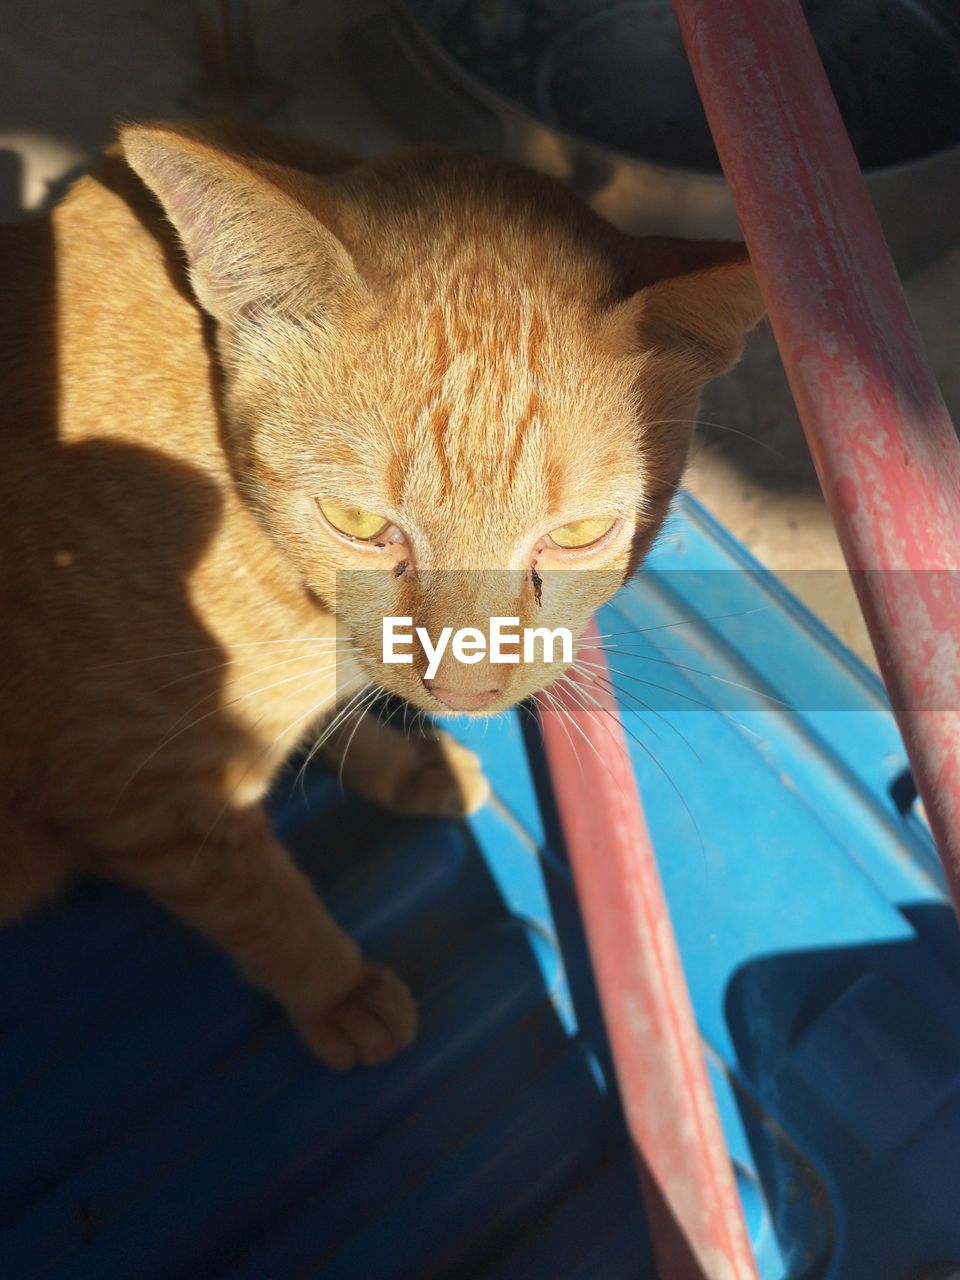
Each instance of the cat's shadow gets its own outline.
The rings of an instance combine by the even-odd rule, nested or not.
[[[142,638],[141,670],[149,674],[151,659],[176,650],[203,650],[201,668],[215,668],[226,656],[190,601],[190,579],[214,539],[221,522],[222,497],[217,486],[203,471],[165,452],[161,442],[140,444],[111,438],[108,422],[101,437],[65,441],[61,428],[62,381],[56,240],[52,222],[44,217],[0,229],[10,288],[3,297],[0,318],[10,382],[0,432],[8,467],[4,480],[4,516],[21,560],[13,579],[14,609],[21,591],[44,602],[33,623],[35,604],[24,600],[24,633],[32,651],[31,670],[47,673],[52,688],[70,689],[60,678],[64,666],[74,689],[83,689],[85,707],[98,669],[105,671],[121,656],[133,671],[123,633]],[[108,675],[99,676],[101,716],[89,724],[90,740],[113,733],[119,744],[123,735],[112,723],[135,698],[130,680],[117,702]],[[219,670],[199,673],[191,685],[191,696],[214,707],[222,694],[222,676]],[[37,690],[37,703],[67,726],[76,715],[69,698],[60,711],[45,690]],[[124,386],[118,383],[109,402],[111,414],[123,414]]]

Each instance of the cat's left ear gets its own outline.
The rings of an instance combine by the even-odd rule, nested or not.
[[[653,238],[634,242],[635,264],[630,274],[637,288],[626,300],[615,305],[609,322],[628,332],[641,352],[666,352],[689,362],[691,377],[704,382],[727,371],[740,357],[745,336],[764,316],[765,306],[744,246],[737,243]]]
[[[266,312],[287,317],[320,316],[360,302],[366,291],[347,248],[311,209],[310,179],[289,169],[230,154],[176,126],[132,125],[121,128],[120,139],[127,162],[158,198],[181,239],[188,261],[191,282],[200,305],[221,323],[232,326]]]

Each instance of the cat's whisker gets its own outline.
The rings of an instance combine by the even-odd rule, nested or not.
[[[356,647],[349,641],[333,636],[308,636],[245,642],[232,642],[133,658],[84,668],[88,672],[107,670],[133,665],[168,660],[174,658],[199,655],[214,652],[222,653],[227,649],[232,649],[274,645],[313,644],[324,644],[332,647],[339,644],[349,651],[355,651]]]
[[[324,728],[322,734],[309,750],[307,755],[300,765],[291,787],[291,795],[299,784],[301,793],[306,802],[306,774],[310,765],[327,740],[340,725],[358,697],[368,689],[372,682],[368,680],[355,695],[351,697],[347,704],[334,714],[333,718]],[[338,692],[345,693],[354,680],[362,677],[362,673],[358,673]],[[374,697],[381,691],[376,687],[373,692]]]
[[[611,677],[611,673],[639,684],[665,692],[691,702],[707,710],[720,710],[710,704],[678,690],[652,682],[611,667],[607,664],[597,664],[584,659],[575,659],[573,666],[588,678],[601,680],[610,690],[627,699],[645,712],[655,716],[674,732],[698,760],[702,763],[701,757],[683,733],[661,712],[644,701],[636,694],[617,685]],[[634,706],[634,714],[639,714]]]
[[[609,688],[609,681],[603,681],[603,668],[596,664],[588,664],[581,660],[575,659],[572,668],[581,679],[583,685],[594,683]],[[641,711],[658,717],[669,725],[665,718],[653,708],[644,703],[638,696],[634,696],[633,701],[637,706],[631,709],[642,719]],[[643,723],[648,730],[659,741],[660,737],[656,730],[644,720]]]
[[[696,834],[702,855],[706,858],[706,851],[701,830],[692,810],[670,773],[652,750],[634,733],[625,725],[620,717],[601,704],[597,709],[618,723],[623,731],[646,755],[664,777],[676,795],[688,816]]]
[[[338,654],[334,661],[327,666],[316,668],[281,679],[229,699],[222,704],[224,708],[233,706],[259,694],[299,680],[308,678],[312,675],[336,671],[341,665],[341,659]],[[218,688],[200,698],[187,709],[184,716],[213,697],[223,692]],[[287,660],[283,663],[270,664],[242,677],[246,679],[270,669],[275,666],[286,665],[286,661],[305,660],[308,655],[301,654],[295,659]],[[329,657],[329,654],[324,654],[323,657]]]
[[[589,646],[593,641],[630,636],[638,636],[662,630],[746,617],[769,611],[769,606],[761,605],[742,610],[716,615],[692,617],[688,619],[681,619],[666,623],[608,633],[600,633],[578,642]]]
[[[212,715],[276,688],[305,679],[330,673],[340,666],[339,660],[325,667],[316,668],[272,682],[229,699],[180,731],[182,733]],[[176,723],[173,728],[189,713],[212,697],[216,697],[222,691],[216,690],[195,702]]]
[[[302,762],[291,786],[291,795],[299,784],[302,796],[306,801],[306,774],[310,764],[327,739],[340,722],[343,713],[351,707],[357,698],[370,686],[371,682],[367,680],[356,693],[340,711],[336,712],[332,719],[324,728],[322,736],[315,742]],[[358,673],[348,681],[340,693],[345,693],[356,680],[363,678],[363,673]]]
[[[538,700],[538,694],[534,692],[529,700],[536,709],[536,711],[530,706],[528,700],[525,700],[519,704],[519,709],[523,710],[529,720],[533,722],[538,728],[540,737],[541,748],[544,744],[542,721],[538,713],[543,710]]]
[[[630,711],[640,719],[646,728],[659,741],[660,736],[652,725],[646,719],[646,715],[655,716],[667,727],[676,732],[676,727],[657,709],[644,701],[639,695],[629,691],[624,692],[617,687],[607,673],[608,669],[583,662],[575,659],[570,669],[586,684],[594,684],[600,689],[611,693],[615,692],[628,699]]]
[[[198,700],[177,720],[169,733],[137,767],[120,789],[111,809],[112,815],[126,792],[139,775],[156,757],[160,752],[185,733],[212,717],[251,698],[255,697],[281,685],[312,677],[319,678],[336,669],[339,663],[334,663],[327,667],[319,668],[274,682],[231,699],[178,728],[185,716],[221,691],[218,690]]]
[[[382,722],[384,729],[389,728],[392,721],[398,714],[405,704],[398,700]]]
[[[681,489],[683,485],[683,478],[673,481],[668,481],[652,475],[645,478],[645,485],[657,485],[659,493],[667,493],[671,495],[677,494]]]
[[[367,680],[358,692],[353,695],[344,707],[338,710],[330,722],[318,736],[303,762],[297,778],[305,778],[306,771],[318,753],[345,720],[356,703],[375,682]],[[355,678],[363,678],[361,674]],[[379,692],[378,685],[375,692]]]
[[[336,731],[344,731],[352,717],[356,716],[356,723],[340,756],[338,768],[338,779],[342,789],[343,783],[342,769],[345,755],[364,716],[381,692],[380,687],[374,682],[368,681],[343,708],[332,723],[327,726],[312,749],[307,759],[307,764],[333,735]]]
[[[231,789],[227,797],[204,836],[193,857],[193,864],[197,860],[219,824],[231,806],[239,789],[250,773],[296,725],[314,715],[318,714],[326,699],[321,698],[307,711],[287,724],[252,760]]]
[[[584,687],[583,681],[575,681],[565,674],[561,679],[569,696],[594,723],[605,732],[615,746],[617,741],[608,723],[600,716],[605,716],[609,719],[616,719],[622,729],[650,754],[649,749],[616,717]],[[602,762],[608,773],[611,773],[609,762],[599,754],[591,740],[595,753]],[[620,789],[623,790],[623,783],[619,782]]]
[[[344,747],[340,758],[338,772],[338,781],[342,792],[344,788],[343,774],[347,755],[358,730],[371,704],[379,694],[379,688],[375,687],[368,695],[365,701],[361,702],[356,711],[356,721]]]
[[[587,736],[568,706],[551,691],[548,691],[550,704],[558,715],[562,725],[565,721],[589,747],[597,754],[595,746]],[[579,750],[568,731],[567,736],[573,749],[575,758],[582,778],[585,776]]]
[[[628,708],[652,732],[652,728],[644,718],[644,713],[653,714],[664,723],[690,752],[699,764],[703,765],[703,759],[686,735],[668,717],[651,706],[633,692],[618,685],[607,671],[613,670],[615,674],[620,674],[614,669],[607,668],[603,673],[597,672],[591,673],[589,678],[599,679],[604,687],[617,698],[626,700]],[[664,686],[653,686],[672,693]],[[704,702],[703,706],[708,707]]]
[[[298,770],[293,786],[300,785],[302,794],[306,799],[306,775],[310,766],[326,742],[334,733],[358,698],[368,689],[370,682],[366,681],[350,698],[345,705],[335,710],[332,716],[318,733],[302,761]],[[342,692],[346,692],[350,688],[351,680]],[[361,678],[359,672],[357,678]]]
[[[588,642],[575,642],[577,652],[588,651],[592,648],[603,654],[617,654],[636,659],[643,659],[651,657],[675,655],[687,659],[691,656],[691,645],[682,641],[675,645],[670,645],[659,640],[655,643],[639,637],[635,644],[645,646],[640,648],[624,643],[613,644],[602,641],[596,644]]]
[[[762,735],[748,725],[737,719],[724,709],[677,689],[645,680],[631,673],[623,671],[619,668],[604,664],[604,670],[624,679],[663,691],[683,700],[692,703],[697,707],[719,715],[756,740],[760,740]],[[630,698],[637,697],[611,680],[610,682],[620,695]]]
[[[408,726],[407,721],[409,706],[403,699],[395,698],[395,704],[386,717],[382,722],[383,728],[388,728],[396,717],[402,713],[402,721],[395,731],[409,738]]]
[[[350,721],[355,718],[355,723],[343,748],[338,750],[338,783],[343,790],[343,768],[346,754],[363,719],[382,690],[374,683],[368,680],[338,713],[334,721],[326,727],[311,749],[301,768],[301,774],[305,777],[306,770],[316,755],[337,731],[345,732]]]
[[[584,658],[576,657],[574,661],[574,665],[591,669],[600,674],[611,673],[637,684],[664,692],[688,702],[692,703],[698,707],[708,711],[714,711],[724,715],[728,714],[713,704],[678,689],[645,679],[634,674],[612,666],[608,662],[596,663]],[[646,710],[654,711],[647,704],[641,703]]]
[[[317,652],[301,652],[291,656],[266,665],[249,672],[236,673],[233,678],[238,681],[250,679],[257,675],[280,666],[317,658]],[[231,667],[235,660],[231,658],[222,663],[180,676],[156,688],[152,692],[157,693],[162,692],[176,685],[198,677]]]
[[[689,665],[647,654],[638,654],[619,646],[606,646],[602,645],[592,646],[607,652],[622,652],[638,661],[649,662],[659,665],[666,665],[674,669],[694,674],[763,699],[788,711],[793,710],[792,706],[768,692]]]
[[[571,726],[590,747],[594,754],[609,773],[609,764],[603,758],[592,741],[586,734],[579,722],[578,718],[567,705],[558,701],[558,708],[568,721]],[[574,697],[574,702],[583,714],[594,718],[591,710],[579,697]],[[584,773],[581,766],[581,775]]]
[[[596,719],[595,711],[607,711],[582,685],[565,673],[559,680],[569,695],[585,714],[590,715],[592,719],[612,737],[612,733],[604,723]],[[587,738],[588,743],[599,761],[603,764],[604,768],[609,772],[609,762],[603,758],[592,739]],[[572,722],[583,733],[581,728],[574,717]]]
[[[544,697],[548,708],[557,716],[557,721],[567,738],[572,753],[576,762],[582,778],[584,776],[582,763],[580,760],[579,753],[570,734],[567,724],[569,713],[565,713],[565,709],[549,689],[542,689],[535,698]]]
[[[785,461],[788,457],[782,451],[769,443],[741,429],[713,421],[700,419],[669,418],[671,419],[644,420],[643,427],[650,427],[672,425],[688,425],[696,427],[703,427],[723,431],[745,439]]]

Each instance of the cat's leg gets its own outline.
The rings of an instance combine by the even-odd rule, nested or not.
[[[155,848],[139,848],[100,865],[97,871],[143,890],[231,954],[246,977],[278,999],[308,1046],[331,1067],[344,1070],[360,1062],[370,1065],[382,1062],[412,1042],[416,1029],[416,1007],[408,988],[389,968],[364,961],[357,943],[334,921],[309,881],[274,837],[262,809],[256,806],[228,815],[205,840],[200,836]]]
[[[25,820],[11,808],[0,807],[0,924],[17,919],[59,895],[73,875],[73,860],[69,843],[54,836],[40,824]]]
[[[324,757],[340,774],[345,785],[371,801],[398,813],[460,816],[477,810],[489,798],[490,788],[477,755],[443,731],[434,730],[426,736],[416,731],[406,734],[378,722],[371,716],[365,716],[355,725],[349,725],[333,734],[321,750]]]

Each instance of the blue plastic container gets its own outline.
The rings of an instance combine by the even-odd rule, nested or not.
[[[652,1279],[656,1274],[562,847],[547,836],[519,716],[450,725],[483,756],[496,798],[468,823],[397,819],[346,796],[322,770],[311,770],[306,799],[283,778],[273,798],[276,825],[340,918],[374,955],[397,965],[421,998],[422,1032],[415,1048],[384,1068],[337,1076],[311,1060],[272,1005],[236,978],[228,961],[145,899],[105,885],[85,886],[43,915],[0,934],[0,1152],[0,1276],[11,1277],[263,1278],[312,1276],[394,1280],[433,1277]],[[917,813],[903,749],[880,684],[693,502],[682,500],[643,572],[600,614],[600,630],[625,649],[611,656],[638,775],[762,1279],[909,1280],[928,1266],[960,1259],[960,940],[928,831]]]

